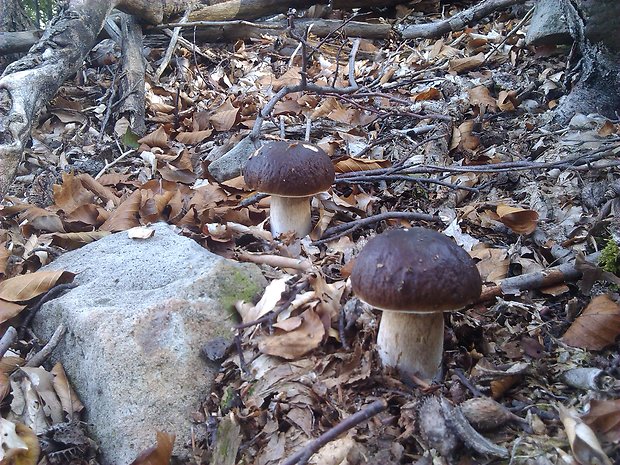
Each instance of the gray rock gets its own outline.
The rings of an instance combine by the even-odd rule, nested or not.
[[[229,151],[221,157],[211,163],[208,168],[211,175],[220,182],[228,180],[241,175],[242,170],[250,156],[260,147],[260,144],[255,145],[248,135],[240,141]]]
[[[535,46],[546,45],[553,45],[568,44],[572,43],[572,38],[565,14],[561,3],[556,0],[538,0],[529,26],[527,31],[526,40],[526,44]]]
[[[34,320],[34,330],[39,337],[47,340],[59,324],[64,324],[68,330],[64,340],[55,352],[56,359],[62,363],[87,410],[87,421],[100,445],[104,465],[125,465],[134,460],[139,452],[155,444],[155,435],[158,430],[176,434],[175,454],[188,457],[191,414],[210,391],[217,369],[200,357],[202,346],[215,337],[231,337],[233,302],[239,299],[252,300],[266,283],[257,266],[237,263],[212,254],[193,241],[178,235],[165,223],[153,225],[156,234],[147,240],[129,240],[127,232],[117,233],[59,257],[46,269],[62,269],[79,273],[74,280],[80,285],[61,297],[44,305]]]

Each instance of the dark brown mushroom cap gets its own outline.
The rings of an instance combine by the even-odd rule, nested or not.
[[[372,306],[385,310],[428,312],[455,310],[470,304],[480,296],[482,283],[479,273],[473,260],[469,254],[448,237],[435,231],[423,228],[414,228],[406,230],[392,230],[372,238],[358,255],[351,274],[352,289],[358,297]]]
[[[307,197],[328,190],[334,181],[335,177],[334,168],[330,158],[321,148],[305,142],[297,142],[278,141],[265,144],[250,157],[244,168],[244,180],[248,187],[263,193],[291,197]]]

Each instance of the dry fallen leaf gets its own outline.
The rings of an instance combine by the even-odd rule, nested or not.
[[[168,148],[168,136],[163,126],[159,126],[156,130],[150,133],[138,140],[138,143],[148,145],[146,146],[153,147]]]
[[[0,299],[0,323],[7,321],[16,316],[24,309],[26,308],[26,306]]]
[[[299,316],[304,320],[297,328],[289,332],[279,331],[273,335],[264,337],[259,343],[259,350],[265,354],[278,356],[289,360],[293,360],[298,358],[309,352],[319,346],[325,333],[325,328],[320,318],[313,309],[308,309]]]
[[[579,317],[575,319],[562,338],[563,342],[571,346],[592,350],[601,350],[610,345],[614,344],[616,338],[620,333],[620,306],[616,303],[607,295],[599,295],[592,299],[588,306],[585,308]]]
[[[536,228],[539,217],[538,213],[532,210],[509,206],[504,204],[501,204],[497,206],[496,212],[501,222],[512,230],[518,234],[531,234]]]
[[[126,230],[140,225],[139,218],[139,214],[142,198],[142,192],[140,189],[136,189],[113,213],[108,219],[100,228],[100,230],[105,231],[116,232]]]
[[[150,238],[154,235],[155,231],[154,229],[144,226],[140,226],[129,229],[127,232],[129,239],[146,239]]]
[[[170,434],[158,431],[156,434],[157,440],[157,445],[141,453],[130,465],[169,465],[171,457],[175,438],[175,434]]]
[[[76,274],[66,271],[58,270],[56,271],[40,271],[8,279],[0,283],[0,299],[12,302],[25,302],[46,292],[58,284],[64,284],[72,282]]]
[[[564,426],[573,455],[579,464],[584,465],[612,465],[611,461],[602,449],[600,444],[595,434],[578,416],[576,410],[567,408],[558,403],[558,408],[561,422]]]
[[[389,167],[392,163],[388,160],[375,160],[351,157],[345,157],[334,161],[334,168],[336,173],[343,173],[361,171],[371,170]]]
[[[83,410],[84,406],[71,386],[66,376],[64,369],[60,363],[56,363],[50,373],[53,375],[52,383],[55,391],[61,403],[62,409],[66,412],[69,419],[73,419],[76,413]]]
[[[485,57],[483,53],[476,54],[478,55],[468,57],[451,59],[449,62],[449,69],[454,72],[459,73],[472,70],[484,63]]]
[[[35,433],[28,427],[20,423],[16,424],[4,419],[0,419],[0,464],[5,465],[37,465],[40,452],[39,442]]]
[[[598,400],[594,399],[590,401],[590,407],[588,413],[582,417],[585,423],[591,427],[595,431],[603,434],[608,441],[617,443],[620,442],[620,399],[606,400]]]

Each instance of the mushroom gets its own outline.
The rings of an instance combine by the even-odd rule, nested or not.
[[[377,349],[384,366],[396,367],[406,377],[416,376],[426,379],[432,379],[439,374],[442,360],[444,323],[443,312],[461,309],[476,300],[481,294],[482,281],[473,259],[461,248],[443,234],[423,228],[388,231],[371,239],[359,254],[352,269],[351,280],[353,291],[364,302],[383,311],[378,334]]]
[[[311,196],[329,189],[335,178],[334,168],[330,158],[320,147],[304,142],[275,141],[265,144],[250,157],[244,168],[244,181],[252,189],[271,195],[270,215],[271,234],[276,237],[289,231],[294,231],[297,237],[304,237],[312,230],[310,200]]]

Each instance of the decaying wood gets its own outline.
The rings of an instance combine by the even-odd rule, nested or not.
[[[543,270],[503,279],[500,283],[495,285],[484,288],[478,302],[483,302],[491,300],[496,297],[507,295],[517,295],[525,291],[539,289],[578,279],[582,276],[582,272],[578,270],[574,261],[571,261],[558,266]],[[596,263],[600,255],[600,251],[589,255],[584,258],[588,261]]]
[[[400,31],[403,37],[408,39],[415,38],[435,38],[452,31],[456,31],[461,30],[469,24],[479,20],[498,10],[504,9],[514,5],[525,3],[526,0],[486,0],[445,20],[425,24],[405,26]]]
[[[122,22],[121,26],[122,44],[122,67],[124,74],[120,81],[121,95],[119,113],[125,114],[130,124],[131,130],[136,134],[142,135],[146,132],[145,117],[145,95],[144,91],[145,67],[145,61],[142,53],[143,47],[143,41],[142,28],[135,17],[127,14],[121,14]]]
[[[12,53],[26,52],[36,43],[38,42],[41,36],[41,31],[20,31],[18,32],[0,32],[0,55]]]
[[[179,0],[168,2],[149,2],[145,0],[124,0],[88,1],[72,0],[62,12],[46,30],[42,38],[25,57],[9,65],[0,79],[0,194],[4,195],[13,179],[25,147],[30,137],[30,129],[35,123],[39,111],[55,94],[64,81],[81,66],[85,57],[94,45],[105,20],[113,7],[140,16],[142,19],[158,23],[170,15],[177,13],[186,7],[186,3]]]
[[[253,0],[231,0],[222,3],[218,3],[200,8],[192,12],[189,19],[191,21],[216,21],[242,19],[253,19],[280,13],[285,13],[291,8],[307,8],[316,4],[328,4],[326,0]],[[402,0],[385,0],[378,2],[375,0],[336,0],[332,2],[335,9],[342,8],[346,9],[378,6],[385,7],[397,4],[402,3]]]
[[[188,9],[188,3],[180,0],[149,2],[145,0],[71,0],[60,15],[56,17],[41,39],[24,58],[10,65],[0,79],[0,195],[5,195],[14,177],[24,149],[30,137],[31,127],[35,124],[38,112],[54,95],[63,82],[80,67],[84,59],[95,43],[97,36],[110,12],[114,8],[135,15],[148,22],[158,24],[168,17]],[[189,20],[207,20],[254,18],[285,11],[292,7],[306,7],[313,3],[306,0],[287,2],[280,0],[232,0],[201,8],[191,13]],[[449,20],[426,25],[423,34],[435,36],[477,20],[497,9],[520,3],[526,0],[486,0]],[[392,30],[390,25],[367,25],[349,22],[344,27],[347,34],[371,37],[388,37]],[[327,35],[344,26],[339,22],[326,22],[322,20],[314,22],[313,33]],[[376,2],[369,0],[352,0],[348,2],[341,0],[329,4],[336,8],[376,6]],[[127,76],[128,88],[124,89],[126,98],[137,98],[132,89],[140,84],[133,72]],[[127,51],[125,65],[139,64],[136,54]],[[417,30],[404,28],[401,32],[405,37],[414,37]],[[143,108],[139,101],[129,99],[124,108],[131,106]],[[398,0],[381,1],[381,7],[397,4]],[[314,84],[308,83],[304,90],[316,91]],[[139,115],[130,115],[136,124],[140,120]],[[299,24],[300,31],[306,25]],[[257,32],[251,29],[247,33]],[[261,113],[259,120],[265,116]]]

